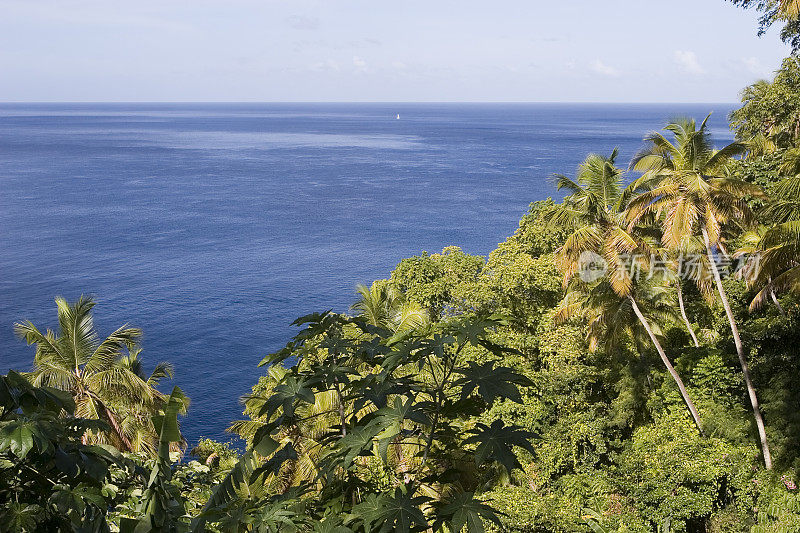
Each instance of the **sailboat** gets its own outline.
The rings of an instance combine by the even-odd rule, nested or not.
[[[398,120],[400,119],[400,115],[399,112],[396,116],[396,119]]]

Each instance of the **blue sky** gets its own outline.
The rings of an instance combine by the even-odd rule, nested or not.
[[[722,0],[392,0],[0,0],[0,101],[590,101],[613,102],[733,102],[742,87],[770,74],[788,52],[773,30],[761,39],[755,36],[757,13],[741,10]]]

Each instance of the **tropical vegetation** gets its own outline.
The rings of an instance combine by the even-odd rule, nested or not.
[[[553,187],[564,199],[534,201],[514,234],[483,258],[454,247],[403,259],[385,279],[357,287],[350,310],[309,314],[296,320],[297,334],[281,349],[263,358],[251,392],[242,399],[243,418],[229,423],[234,445],[203,439],[189,451],[178,422],[190,403],[177,386],[168,394],[159,388],[174,375],[171,365],[158,363],[147,373],[138,329],[124,325],[104,337],[93,322],[94,299],[57,300],[54,330],[22,321],[14,326],[22,342],[33,347],[30,371],[0,375],[0,531],[245,532],[311,532],[432,531],[756,533],[800,531],[800,401],[797,378],[800,374],[800,63],[791,55],[771,80],[758,82],[742,91],[742,105],[728,116],[736,142],[717,147],[705,120],[677,117],[643,139],[642,150],[623,163],[618,152],[588,155],[573,175],[555,175]],[[736,4],[763,10],[762,26],[781,21],[791,43],[798,12],[796,2],[734,0]]]

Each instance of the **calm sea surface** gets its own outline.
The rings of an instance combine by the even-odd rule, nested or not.
[[[255,366],[264,355],[281,347],[294,333],[289,323],[299,315],[331,308],[343,311],[353,302],[355,285],[387,276],[401,258],[455,244],[470,253],[485,255],[514,231],[529,202],[557,195],[550,177],[555,172],[570,174],[589,151],[607,154],[618,145],[623,166],[640,145],[642,136],[679,113],[701,118],[713,110],[711,124],[718,145],[732,140],[725,118],[731,105],[639,105],[235,104],[0,104],[0,371],[30,368],[33,350],[13,336],[12,323],[28,318],[41,327],[56,326],[54,297],[96,296],[96,324],[104,335],[126,322],[144,329],[143,356],[149,369],[156,361],[169,360],[176,366],[176,381],[194,400],[183,427],[191,442],[203,435],[227,439],[223,428],[242,413],[238,401],[263,371]]]

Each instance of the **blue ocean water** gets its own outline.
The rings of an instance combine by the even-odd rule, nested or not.
[[[176,382],[194,400],[182,428],[191,442],[202,436],[227,439],[223,429],[242,413],[238,400],[264,372],[255,366],[263,356],[283,346],[295,332],[289,325],[296,316],[332,308],[343,311],[354,301],[354,286],[387,276],[401,258],[457,244],[469,253],[486,254],[513,232],[530,202],[557,195],[550,175],[557,172],[571,174],[588,152],[608,153],[617,146],[623,166],[639,147],[643,136],[677,114],[701,118],[713,110],[711,125],[718,146],[733,139],[725,119],[731,105],[461,104],[0,104],[0,371],[30,369],[33,350],[13,336],[12,323],[27,318],[41,327],[55,327],[54,297],[96,296],[95,321],[105,335],[126,322],[144,329],[144,362],[170,361],[176,366]]]

